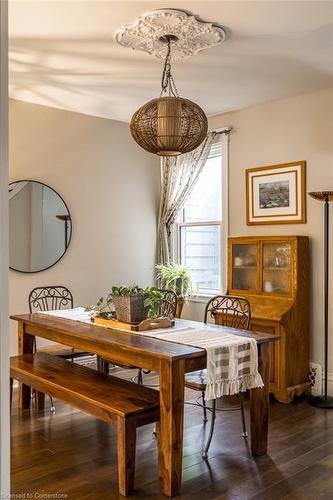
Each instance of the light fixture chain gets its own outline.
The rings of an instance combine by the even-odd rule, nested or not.
[[[168,92],[169,96],[179,97],[177,88],[175,84],[174,79],[171,72],[171,47],[170,40],[168,37],[167,43],[168,47],[163,70],[161,84],[161,89],[160,98],[164,93]]]
[[[170,74],[170,78],[169,80],[170,84],[170,88],[172,88],[172,93],[174,97],[179,97],[178,91],[173,77],[171,73]]]

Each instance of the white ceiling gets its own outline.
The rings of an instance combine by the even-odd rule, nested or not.
[[[10,96],[17,99],[112,119],[128,121],[135,110],[145,102],[159,94],[162,62],[144,52],[130,50],[118,45],[114,39],[114,32],[121,26],[131,22],[139,15],[156,8],[180,8],[188,10],[206,20],[218,22],[228,30],[229,36],[227,41],[216,47],[200,53],[190,59],[174,63],[174,74],[180,95],[198,102],[209,115],[250,106],[267,101],[308,92],[333,85],[333,1],[231,1],[155,1],[145,2],[139,1],[55,0],[25,1],[11,0],[9,18],[10,40]]]

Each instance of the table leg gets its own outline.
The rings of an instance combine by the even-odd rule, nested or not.
[[[250,413],[251,415],[251,446],[252,454],[256,456],[264,455],[267,451],[268,418],[269,404],[269,343],[265,343],[258,346],[258,368],[264,384],[264,388],[251,389]]]
[[[21,354],[33,353],[33,345],[34,337],[25,333],[24,330],[24,323],[19,321],[18,326],[18,353]],[[31,388],[24,384],[19,384],[18,401],[18,406],[23,409],[30,408],[31,402]]]
[[[182,464],[183,442],[184,406],[184,386],[185,364],[184,360],[180,360],[172,363],[165,361],[161,361],[160,370],[160,424],[158,428],[159,458],[159,466],[161,485],[163,493],[170,497],[174,496],[180,493],[181,487]]]

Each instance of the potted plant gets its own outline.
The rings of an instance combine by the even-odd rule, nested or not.
[[[147,313],[144,306],[144,290],[136,285],[130,286],[132,287],[113,286],[109,295],[113,303],[118,321],[129,323],[138,323],[147,318]]]
[[[113,286],[110,292],[105,299],[101,297],[95,306],[87,307],[86,310],[97,316],[107,319],[116,317],[118,321],[129,323],[138,323],[147,318],[151,319],[159,317],[160,305],[163,296],[161,292],[154,287],[148,287],[144,289],[136,285],[128,287],[119,286]],[[112,304],[114,307],[114,312],[112,309]]]
[[[173,263],[167,264],[159,264],[154,267],[157,271],[156,278],[160,288],[172,290],[177,294],[177,308],[176,317],[180,317],[185,302],[197,293],[197,286],[190,274],[190,270],[186,265]]]

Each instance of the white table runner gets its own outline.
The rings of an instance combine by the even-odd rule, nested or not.
[[[258,371],[258,360],[257,343],[255,339],[230,334],[214,330],[175,326],[174,328],[152,330],[134,333],[176,343],[188,345],[205,349],[207,353],[207,383],[205,395],[206,401],[226,395],[230,395],[256,387],[263,387],[262,379]],[[90,323],[90,315],[81,307],[72,309],[42,312],[46,314],[81,322]],[[96,325],[107,329],[105,325]]]

